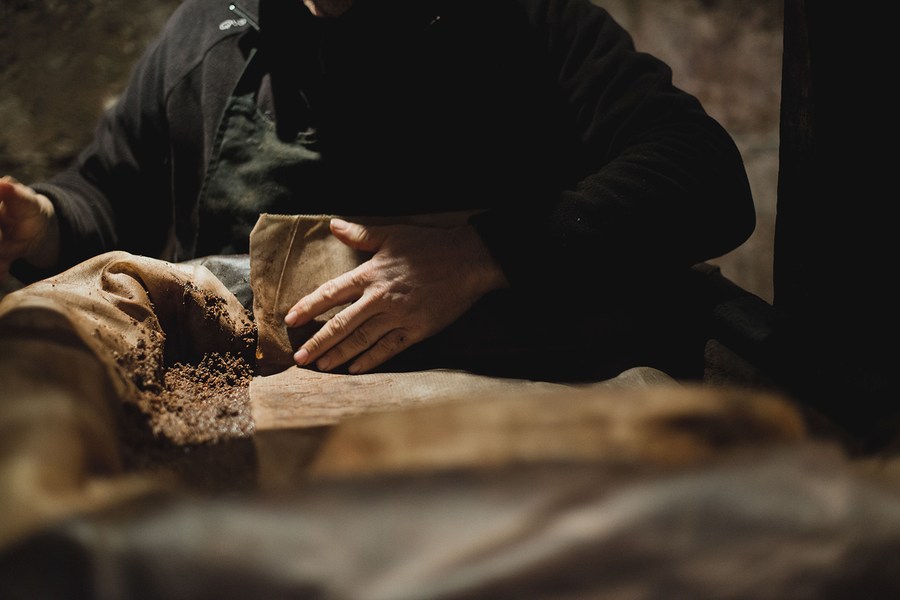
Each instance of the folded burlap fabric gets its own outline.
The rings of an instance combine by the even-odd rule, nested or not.
[[[110,489],[105,499],[118,498],[119,482],[136,462],[125,460],[120,446],[141,442],[131,451],[146,452],[151,464],[162,445],[223,448],[222,440],[252,438],[252,463],[262,485],[303,483],[327,433],[330,440],[316,466],[318,474],[372,473],[407,469],[465,468],[559,460],[601,461],[686,462],[729,448],[797,441],[805,436],[799,415],[786,400],[755,395],[686,390],[661,371],[641,366],[585,385],[531,378],[480,374],[449,367],[350,375],[296,367],[291,357],[304,331],[288,332],[282,321],[287,308],[318,285],[358,265],[366,257],[346,247],[328,232],[328,216],[262,215],[251,239],[250,272],[253,314],[202,264],[175,264],[121,252],[100,255],[65,272],[8,294],[0,303],[0,342],[4,391],[0,427],[9,443],[0,448],[0,476],[17,490],[2,507],[10,528],[0,532],[0,542],[53,515],[102,504],[91,490]],[[443,359],[483,350],[486,359],[523,351],[513,343],[490,348],[492,329],[477,320],[421,353],[440,366]],[[210,356],[240,357],[257,370],[228,370],[237,363],[221,360],[201,371]],[[461,223],[466,215],[428,217],[415,224],[444,226]],[[236,483],[209,466],[202,468],[206,478],[222,477],[222,488]],[[189,365],[188,377],[170,378],[178,365]]]
[[[330,233],[328,216],[284,215],[262,214],[251,234],[251,286],[253,290],[253,310],[259,334],[257,355],[257,371],[263,375],[270,375],[293,365],[292,352],[340,309],[333,309],[304,327],[288,329],[283,320],[289,309],[303,296],[313,291],[322,283],[354,268],[364,260],[363,254],[344,245]]]
[[[208,352],[232,352],[245,355],[255,342],[254,326],[250,316],[233,295],[207,268],[196,265],[180,265],[122,252],[111,252],[94,257],[56,276],[36,282],[6,296],[0,304],[0,336],[76,340],[91,350],[103,364],[122,399],[134,400],[151,381],[157,370],[180,361],[195,362]]]
[[[0,448],[0,511],[4,516],[0,530],[0,544],[74,512],[96,510],[157,488],[161,481],[128,474],[136,452],[149,452],[179,437],[184,443],[232,435],[241,415],[219,414],[217,406],[198,403],[201,381],[188,395],[175,389],[165,375],[177,362],[198,363],[209,353],[247,354],[254,346],[253,323],[236,298],[204,267],[177,265],[118,251],[94,257],[60,274],[11,292],[0,301],[0,432],[4,441]],[[166,412],[175,406],[164,401],[168,396],[177,400],[184,413]]]
[[[325,282],[353,269],[367,259],[369,255],[349,248],[331,234],[328,223],[335,215],[290,215],[262,214],[251,233],[250,240],[251,270],[251,285],[253,292],[253,311],[259,333],[257,368],[260,375],[271,375],[293,365],[292,353],[342,307],[335,308],[321,315],[306,326],[288,329],[283,320],[289,309],[299,300]],[[341,217],[357,223],[372,225],[407,224],[440,227],[464,225],[471,212],[455,212],[429,215],[412,215],[392,217]]]

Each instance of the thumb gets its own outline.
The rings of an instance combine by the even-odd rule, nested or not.
[[[355,223],[351,223],[339,218],[335,218],[330,220],[330,228],[333,234],[342,242],[353,249],[371,252],[375,252],[380,249],[387,235],[386,228],[375,226],[366,226]]]

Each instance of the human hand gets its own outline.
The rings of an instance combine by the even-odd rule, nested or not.
[[[59,236],[55,210],[49,199],[9,176],[2,176],[0,180],[0,281],[7,276],[12,262],[21,258],[38,267],[48,267],[55,263],[58,255]]]
[[[370,259],[354,269],[323,284],[295,304],[284,319],[288,328],[301,326],[329,310],[349,303],[298,349],[293,359],[300,367],[315,362],[319,370],[328,371],[356,358],[349,368],[350,374],[369,371],[414,344],[442,330],[458,318],[487,292],[508,286],[506,278],[473,228],[466,226],[446,229],[405,225],[366,226],[333,218],[330,231],[342,242],[354,249],[375,253]]]

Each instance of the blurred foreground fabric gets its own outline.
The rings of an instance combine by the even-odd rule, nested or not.
[[[423,369],[354,376],[287,367],[254,377],[245,391],[253,426],[229,429],[215,441],[181,442],[137,419],[134,406],[166,412],[153,402],[166,381],[160,376],[176,362],[196,362],[212,351],[252,354],[256,311],[267,295],[249,291],[239,268],[219,276],[202,263],[180,266],[116,251],[10,294],[0,300],[0,598],[330,598],[336,599],[527,598],[791,598],[896,598],[900,593],[900,466],[896,457],[849,457],[836,441],[815,438],[792,399],[747,389],[680,383],[657,369],[638,367],[589,383],[491,376],[454,369]],[[164,414],[170,424],[190,415]]]
[[[665,475],[652,475],[595,464],[557,463],[496,469],[316,480],[289,494],[202,498],[173,494],[153,496],[57,524],[5,550],[0,558],[0,595],[4,598],[178,598],[491,599],[550,598],[585,599],[886,599],[898,597],[897,558],[900,554],[900,491],[854,472],[840,455],[825,446],[771,449]]]

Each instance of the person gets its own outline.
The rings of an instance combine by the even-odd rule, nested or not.
[[[437,340],[501,326],[516,331],[506,363],[533,373],[550,362],[560,369],[607,364],[608,372],[656,359],[650,347],[673,331],[634,337],[634,323],[678,326],[682,277],[694,264],[722,255],[746,241],[755,226],[753,202],[741,156],[730,136],[692,95],[674,86],[668,65],[636,49],[629,34],[605,10],[586,0],[185,0],[137,64],[128,87],[100,123],[94,140],[72,167],[48,181],[27,186],[8,176],[0,180],[0,276],[10,270],[24,282],[49,275],[107,250],[118,249],[171,261],[247,253],[250,230],[261,213],[336,215],[330,230],[345,244],[368,253],[370,260],[299,299],[285,317],[286,326],[296,328],[331,309],[344,308],[295,351],[297,365],[362,374],[383,367]],[[364,226],[353,217],[440,213],[473,212],[461,226],[444,228],[392,225]],[[474,356],[484,347],[478,340],[464,350]],[[514,311],[496,297],[520,299]],[[659,310],[667,302],[679,310]]]

